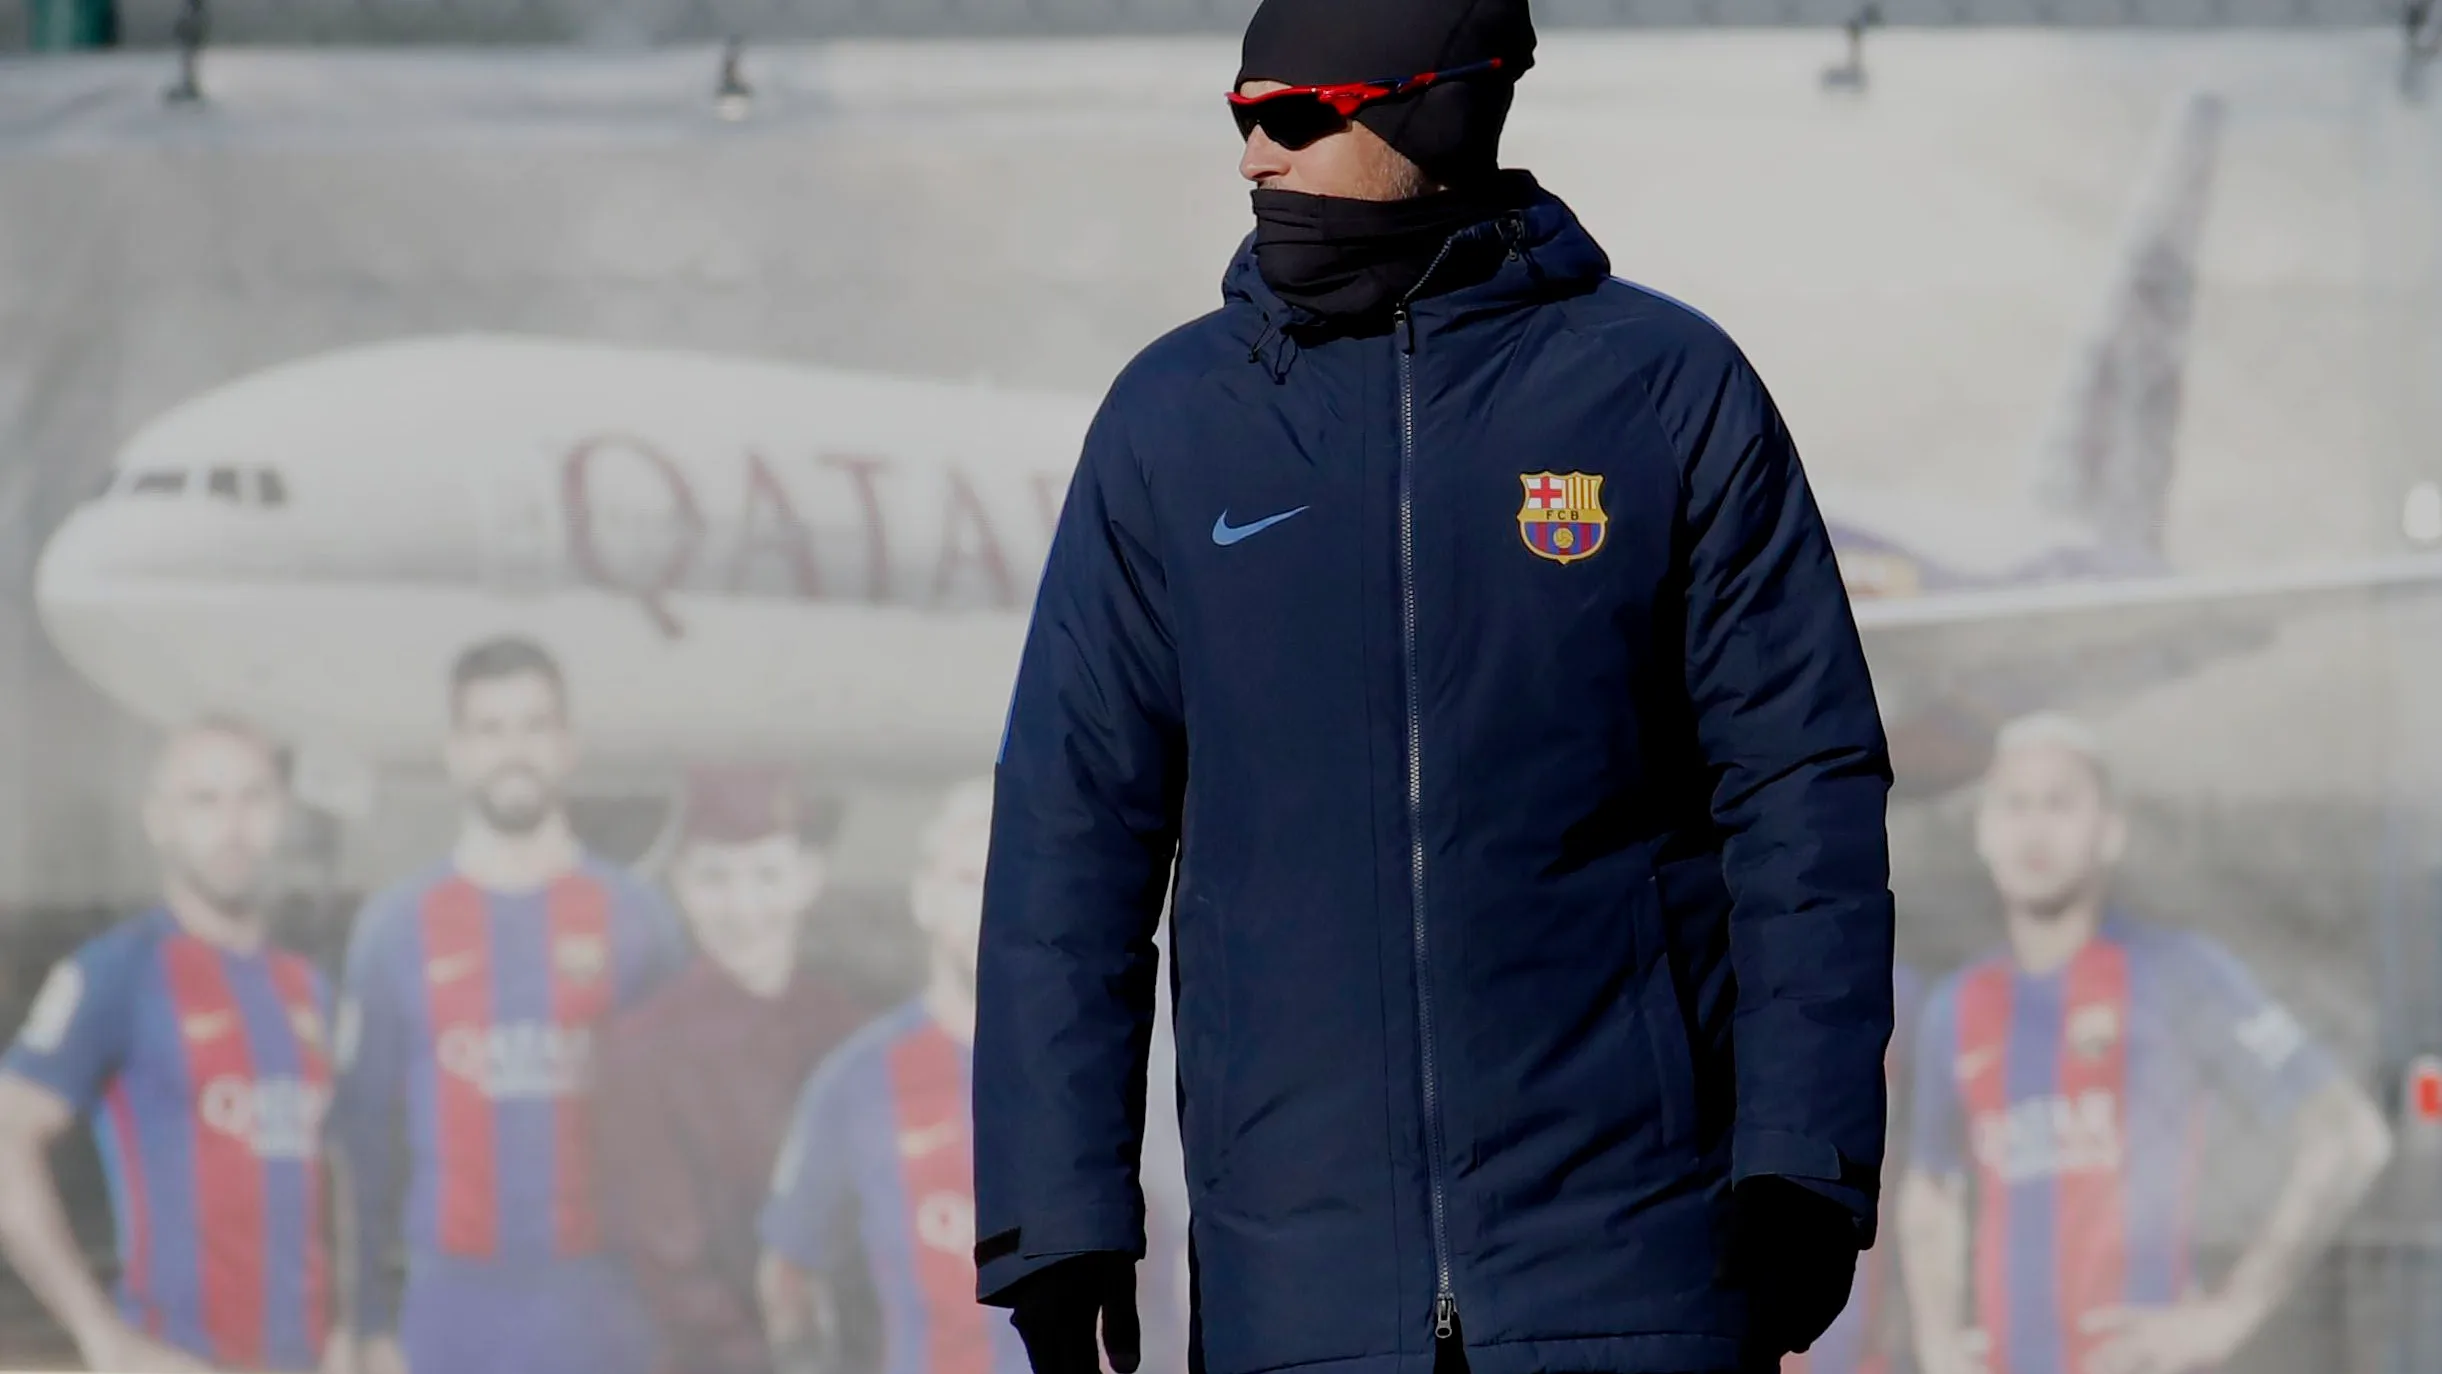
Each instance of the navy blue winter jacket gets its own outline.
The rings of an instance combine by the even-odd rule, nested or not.
[[[1117,379],[1089,432],[1042,580],[999,767],[982,936],[975,1071],[977,1254],[984,1297],[1068,1253],[1143,1250],[1138,1164],[1161,913],[1169,896],[1179,1081],[1204,1358],[1209,1374],[1329,1367],[1336,1374],[1429,1374],[1437,1330],[1461,1330],[1475,1374],[1726,1369],[1738,1358],[1745,1302],[1716,1279],[1733,1180],[1787,1174],[1849,1203],[1868,1229],[1885,1124],[1882,1060],[1891,1024],[1886,747],[1844,588],[1789,436],[1759,378],[1719,327],[1677,302],[1621,281],[1564,204],[1544,193],[1460,237],[1507,250],[1487,280],[1413,302],[1388,335],[1317,339],[1239,253],[1220,309],[1154,342]]]

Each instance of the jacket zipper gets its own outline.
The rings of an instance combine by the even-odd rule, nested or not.
[[[1446,1220],[1447,1207],[1426,927],[1426,848],[1423,830],[1422,739],[1414,541],[1415,415],[1413,358],[1415,339],[1411,302],[1467,231],[1448,238],[1417,283],[1394,307],[1394,334],[1397,341],[1400,396],[1400,474],[1398,512],[1403,656],[1406,680],[1407,817],[1410,831],[1411,924],[1413,970],[1416,987],[1431,1233],[1436,1282],[1432,1329],[1436,1342],[1451,1339],[1457,1331],[1458,1305],[1453,1286]]]

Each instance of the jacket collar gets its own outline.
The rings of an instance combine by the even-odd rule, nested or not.
[[[1484,279],[1452,291],[1425,297],[1415,303],[1411,315],[1427,323],[1502,311],[1582,292],[1610,275],[1608,257],[1564,202],[1539,186],[1527,172],[1515,171],[1503,174],[1520,180],[1524,192],[1519,207],[1459,231],[1459,238],[1498,235],[1510,237],[1512,252]],[[1282,335],[1327,328],[1327,319],[1282,300],[1263,279],[1254,254],[1254,236],[1251,232],[1241,243],[1222,279],[1224,303],[1252,305],[1263,322],[1250,361],[1280,347]],[[1286,367],[1286,356],[1273,357],[1276,372]]]

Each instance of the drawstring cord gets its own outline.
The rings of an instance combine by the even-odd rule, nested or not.
[[[1295,338],[1285,330],[1275,325],[1267,314],[1262,328],[1248,351],[1247,362],[1264,364],[1275,384],[1284,384],[1298,348]]]
[[[1260,361],[1264,346],[1274,332],[1274,328],[1268,316],[1266,316],[1262,327],[1248,351],[1246,360],[1251,364]]]

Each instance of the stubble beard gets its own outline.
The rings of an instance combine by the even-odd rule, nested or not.
[[[513,838],[524,838],[536,832],[559,810],[560,798],[537,780],[535,787],[529,796],[510,800],[499,799],[491,787],[478,788],[474,797],[475,810],[489,828],[502,835]]]
[[[2047,925],[2056,923],[2100,896],[2103,889],[2103,879],[2100,872],[2094,872],[2030,899],[2023,899],[2013,904],[2019,913],[2031,920]]]
[[[263,908],[266,879],[263,865],[250,866],[238,880],[226,883],[216,880],[200,865],[182,862],[175,871],[175,880],[186,891],[219,915],[234,921],[249,922],[257,918]]]

